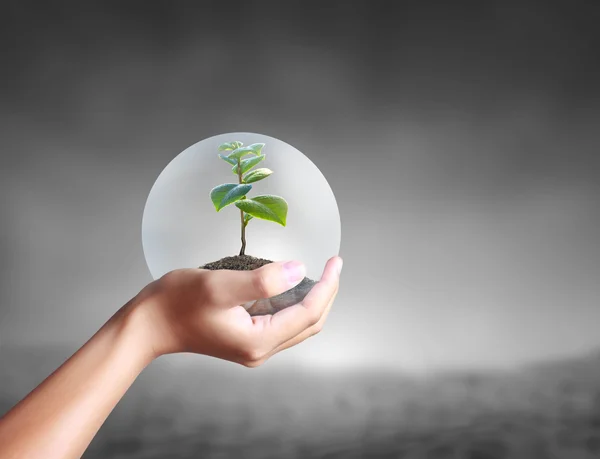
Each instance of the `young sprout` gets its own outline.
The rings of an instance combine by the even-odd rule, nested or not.
[[[238,177],[238,183],[228,183],[219,185],[211,190],[210,196],[217,212],[233,203],[240,211],[241,235],[241,247],[239,255],[245,255],[246,241],[246,227],[253,218],[257,218],[277,223],[285,227],[288,208],[287,202],[281,197],[273,195],[259,195],[252,198],[247,198],[247,194],[253,187],[252,183],[262,180],[271,175],[273,171],[267,168],[252,169],[265,159],[266,155],[261,152],[265,143],[257,143],[244,147],[241,141],[222,143],[217,149],[222,152],[230,152],[226,154],[219,153],[218,156],[232,166],[232,172]]]

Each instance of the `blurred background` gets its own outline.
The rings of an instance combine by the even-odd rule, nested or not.
[[[0,406],[3,414],[75,351],[124,303],[151,280],[141,247],[141,221],[146,198],[159,173],[181,151],[206,137],[233,131],[257,132],[286,141],[309,157],[321,170],[336,196],[342,220],[341,253],[345,263],[340,293],[322,334],[252,370],[198,356],[184,355],[158,359],[142,374],[106,422],[86,454],[87,458],[171,458],[222,457],[583,458],[600,456],[600,135],[599,10],[590,2],[556,4],[515,1],[448,3],[363,1],[47,2],[5,1],[0,18]]]

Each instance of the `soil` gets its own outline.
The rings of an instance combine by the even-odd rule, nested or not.
[[[263,299],[246,303],[244,306],[251,315],[273,314],[280,310],[301,302],[316,283],[315,281],[305,277],[300,283],[291,289],[281,294],[268,299]],[[217,270],[253,270],[274,262],[267,259],[259,258],[248,255],[237,255],[223,258],[219,260],[205,264],[199,267],[200,269]]]
[[[200,266],[201,269],[218,270],[222,269],[229,270],[253,270],[273,262],[273,261],[261,258],[257,258],[249,255],[238,255],[223,258],[219,260]]]

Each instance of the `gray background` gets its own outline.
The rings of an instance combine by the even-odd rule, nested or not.
[[[576,410],[591,408],[597,389],[595,349],[600,346],[600,207],[598,14],[592,3],[568,2],[559,7],[524,2],[448,3],[406,2],[38,2],[3,2],[0,18],[0,140],[0,396],[6,409],[46,376],[151,279],[143,257],[140,236],[143,207],[155,178],[175,155],[203,138],[229,131],[259,132],[282,140],[304,152],[324,174],[337,197],[342,223],[342,254],[345,264],[340,293],[323,333],[252,372],[192,355],[159,360],[143,374],[103,429],[89,457],[193,457],[200,450],[209,458],[239,447],[251,457],[323,457],[328,454],[398,457],[399,448],[440,444],[442,458],[476,441],[444,430],[437,424],[473,421],[481,428],[478,408],[491,420],[499,457],[546,457],[550,448],[582,446],[578,458],[599,453],[598,420]],[[447,379],[411,386],[401,371],[423,375],[467,368],[486,372],[486,379]],[[518,368],[510,383],[490,372],[495,368]],[[548,368],[523,369],[522,364],[569,358]],[[403,420],[424,430],[409,439]],[[515,405],[526,414],[497,414]]]

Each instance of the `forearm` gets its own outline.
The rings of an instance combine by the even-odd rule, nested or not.
[[[80,457],[112,410],[139,374],[153,359],[147,343],[143,320],[131,305],[127,305],[118,312],[76,353],[0,420],[0,457],[7,459],[11,458],[62,459]]]

